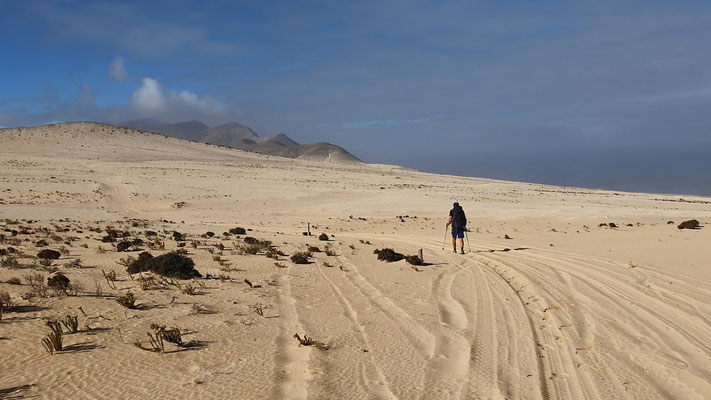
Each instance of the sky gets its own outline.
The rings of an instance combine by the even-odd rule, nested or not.
[[[190,1],[186,0],[115,2],[0,0],[0,128],[79,120],[115,123],[149,117],[170,122],[197,119],[211,125],[234,121],[248,125],[264,137],[282,132],[302,143],[325,141],[340,145],[367,162],[396,164],[435,172],[624,190],[711,194],[711,89],[711,3],[705,1],[509,0],[485,1]]]

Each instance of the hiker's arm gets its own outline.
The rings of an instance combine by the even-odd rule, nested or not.
[[[450,215],[449,220],[447,223],[447,226],[451,225],[451,224],[453,220],[453,216]]]

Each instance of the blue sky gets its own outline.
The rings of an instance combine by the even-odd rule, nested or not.
[[[0,24],[0,126],[15,126],[74,120],[114,122],[149,117],[172,121],[198,119],[210,125],[231,121],[247,124],[264,136],[284,132],[300,142],[327,141],[340,144],[368,161],[396,163],[433,170],[477,175],[477,169],[466,168],[468,158],[499,160],[533,154],[549,158],[559,154],[676,149],[711,147],[709,108],[711,104],[711,5],[703,1],[286,1],[170,1],[134,2],[30,1],[2,1]]]

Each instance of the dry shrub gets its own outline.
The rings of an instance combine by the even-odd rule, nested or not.
[[[390,248],[386,248],[382,249],[376,249],[373,253],[378,255],[378,260],[389,262],[393,262],[400,261],[406,257],[402,254],[397,252]]]
[[[242,235],[246,234],[246,230],[244,228],[240,227],[237,227],[229,229],[229,233],[232,234],[238,235]]]
[[[31,297],[36,297],[45,298],[49,297],[49,287],[45,284],[44,275],[37,273],[33,273],[25,276],[25,280],[32,290],[27,294]]]
[[[75,333],[78,332],[78,316],[66,315],[64,319],[61,320],[62,325],[64,326],[67,331],[71,333]]]
[[[13,304],[10,296],[8,292],[2,291],[0,291],[0,320],[1,322],[2,318],[4,312],[9,310],[9,309]]]
[[[47,326],[53,331],[46,336],[48,337],[42,339],[42,343],[47,352],[52,355],[59,351],[63,351],[63,341],[62,330],[60,325],[58,321],[54,320],[46,321]]]
[[[8,256],[0,258],[0,267],[11,269],[15,269],[20,267],[20,265],[16,257],[8,255]]]
[[[136,309],[136,299],[135,295],[131,292],[129,291],[123,296],[116,298],[117,303],[124,307],[128,309]]]
[[[691,220],[685,221],[681,223],[678,225],[678,229],[696,229],[700,228],[700,224],[698,220],[693,219]]]
[[[325,233],[321,233],[318,238],[319,240],[323,241],[327,241],[329,240],[329,236]]]
[[[21,281],[20,278],[16,277],[13,277],[7,280],[8,285],[9,284],[14,285],[21,285]]]
[[[57,274],[53,276],[48,278],[47,282],[48,286],[54,290],[58,293],[62,293],[68,296],[70,287],[70,279],[65,276],[65,275],[61,273],[57,273]]]
[[[405,260],[412,265],[421,265],[423,264],[423,260],[418,257],[420,256],[414,255],[408,255],[410,256],[405,256]]]
[[[175,252],[168,253],[154,257],[148,252],[139,253],[138,259],[129,265],[127,269],[130,274],[147,271],[150,271],[163,276],[181,279],[190,279],[196,277],[201,277],[201,273],[194,269],[194,264],[193,260]]]
[[[333,248],[331,244],[327,244],[324,249],[324,253],[328,256],[338,256],[338,255]]]
[[[309,264],[310,262],[310,258],[312,257],[312,253],[308,252],[295,252],[290,258],[293,263],[298,264]]]
[[[61,254],[60,252],[54,250],[48,249],[44,249],[37,253],[37,257],[43,260],[55,260],[60,258]]]

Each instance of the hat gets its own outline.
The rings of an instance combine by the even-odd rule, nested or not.
[[[454,202],[453,206],[459,206],[459,203],[458,202]]]

